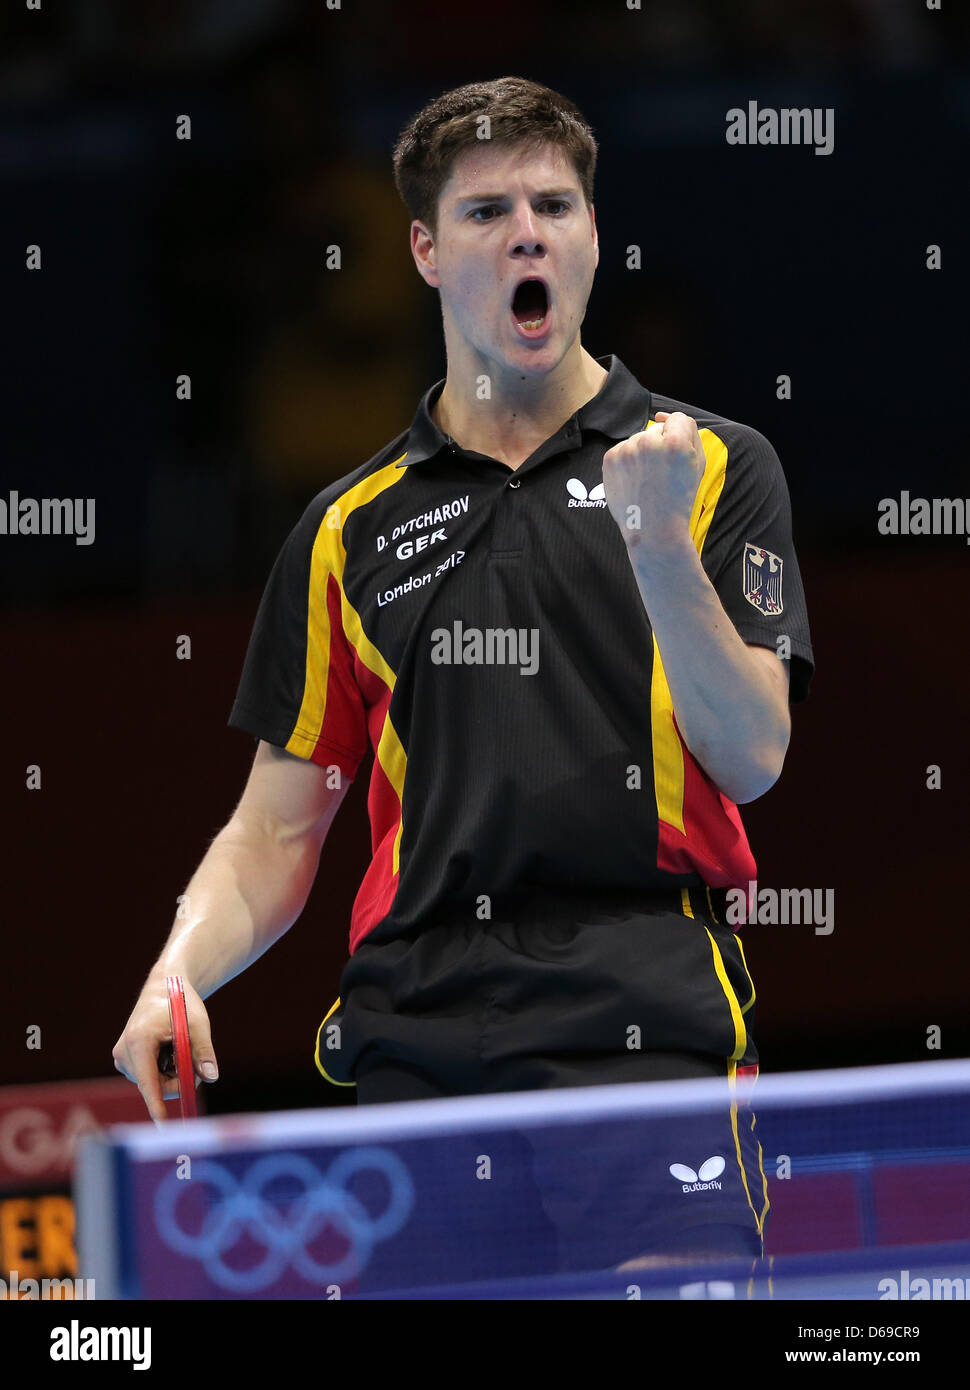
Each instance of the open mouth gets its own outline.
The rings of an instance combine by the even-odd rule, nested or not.
[[[512,303],[512,313],[518,327],[527,334],[541,332],[549,312],[549,299],[545,284],[537,278],[526,278],[516,288]]]

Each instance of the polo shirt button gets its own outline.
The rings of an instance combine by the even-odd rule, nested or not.
[[[521,484],[519,479],[510,479],[508,485],[511,488],[519,488]]]

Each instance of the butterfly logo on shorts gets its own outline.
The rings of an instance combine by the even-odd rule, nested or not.
[[[697,1172],[685,1165],[677,1163],[670,1165],[668,1170],[673,1177],[682,1183],[709,1182],[719,1177],[726,1167],[724,1158],[720,1156],[712,1156],[701,1164]]]

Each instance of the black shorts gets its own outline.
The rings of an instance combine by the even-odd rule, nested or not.
[[[317,1066],[335,1084],[355,1084],[360,1103],[643,1081],[735,1076],[737,1067],[754,1070],[758,1057],[750,1032],[755,992],[737,936],[724,922],[722,897],[694,888],[660,896],[597,892],[596,901],[541,889],[508,901],[487,922],[455,914],[407,937],[382,943],[365,940],[343,970],[340,998],[320,1027]],[[532,1131],[525,1137],[541,1202],[558,1235],[561,1269],[597,1268],[660,1251],[761,1254],[767,1191],[751,1110],[727,1102],[717,1116],[671,1118],[639,1135],[636,1154],[607,1126],[595,1135],[578,1126],[565,1163],[557,1134]],[[709,1184],[681,1180],[702,1169],[716,1174]]]

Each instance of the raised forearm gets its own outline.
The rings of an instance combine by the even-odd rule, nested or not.
[[[767,791],[780,774],[791,733],[786,703],[763,663],[746,645],[725,612],[688,533],[660,543],[633,532],[626,539],[631,563],[658,645],[680,733],[694,758],[724,794],[737,803],[749,802]]]

